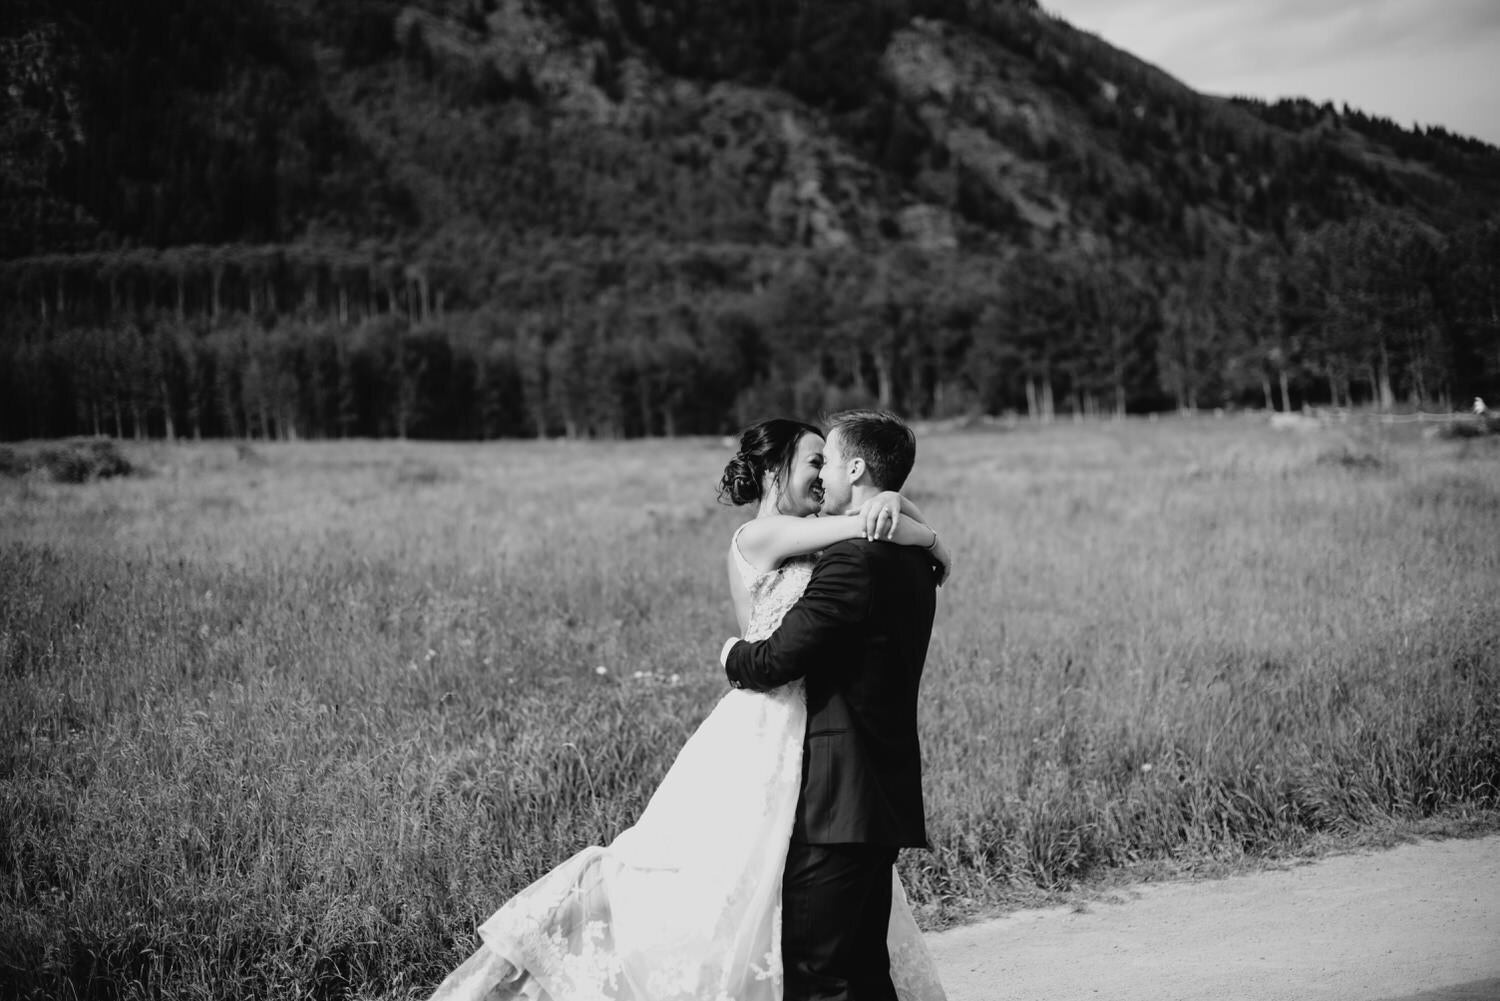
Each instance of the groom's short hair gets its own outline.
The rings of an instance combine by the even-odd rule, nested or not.
[[[900,490],[915,462],[916,440],[912,429],[897,416],[887,411],[865,409],[840,412],[829,417],[826,422],[830,434],[837,430],[844,455],[849,458],[858,457],[864,460],[873,485],[885,490]]]

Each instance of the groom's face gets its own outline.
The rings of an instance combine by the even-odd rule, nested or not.
[[[852,481],[850,477],[849,463],[844,451],[841,433],[836,428],[828,435],[823,449],[824,461],[821,476],[823,494],[821,513],[832,515],[846,513],[852,502]]]

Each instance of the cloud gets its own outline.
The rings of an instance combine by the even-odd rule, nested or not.
[[[1500,39],[1500,5],[1491,0],[1453,0],[1440,18],[1429,8],[1403,0],[1346,0],[1300,3],[1295,0],[1282,0],[1268,5],[1226,4],[1200,9],[1190,22],[1195,30],[1177,35],[1174,46],[1162,49],[1162,58],[1215,66],[1224,71],[1299,65],[1310,59],[1337,61],[1382,53],[1441,58],[1444,48]]]
[[[1072,23],[1163,68],[1198,90],[1265,97],[1300,96],[1343,103],[1405,122],[1437,123],[1500,142],[1500,4],[1493,0],[1447,0],[1440,6],[1405,0],[1054,0],[1048,8]]]
[[[1406,0],[1236,0],[1197,4],[1188,0],[1064,0],[1051,8],[1076,25],[1098,33],[1107,40],[1146,57],[1213,63],[1228,71],[1255,66],[1285,64],[1312,57],[1340,58],[1369,50],[1422,48],[1435,45],[1466,44],[1480,38],[1500,41],[1500,4],[1492,0],[1448,0],[1438,15],[1431,6]]]

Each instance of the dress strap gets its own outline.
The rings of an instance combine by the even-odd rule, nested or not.
[[[747,522],[737,528],[731,538],[731,551],[733,555],[734,561],[740,572],[742,580],[747,588],[751,588],[755,581],[765,575],[765,571],[758,570],[744,555],[739,544],[740,533],[751,523]]]

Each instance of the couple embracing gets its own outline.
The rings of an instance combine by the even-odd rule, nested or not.
[[[731,689],[688,740],[638,820],[607,846],[587,847],[512,898],[479,928],[483,946],[442,983],[432,1000],[647,1001],[942,1001],[944,995],[893,866],[899,848],[926,846],[917,727],[917,696],[935,608],[935,588],[947,576],[951,559],[920,511],[898,493],[915,461],[915,437],[906,425],[887,412],[853,411],[831,417],[828,430],[778,418],[747,427],[720,483],[721,497],[737,505],[755,505],[755,517],[733,533],[728,554],[730,592],[743,637],[729,640],[720,655]]]

